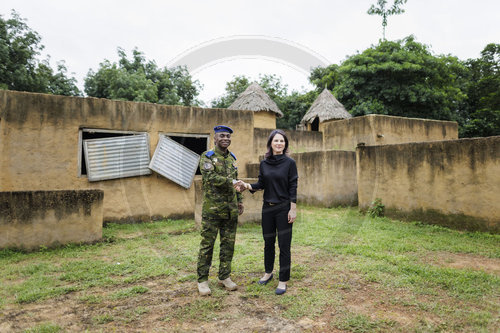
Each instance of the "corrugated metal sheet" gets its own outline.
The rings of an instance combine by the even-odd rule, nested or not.
[[[199,155],[189,149],[169,138],[165,136],[161,136],[160,140],[157,147],[150,164],[149,168],[163,176],[169,179],[185,188],[189,188],[190,187],[197,169],[200,157]]]
[[[144,175],[152,174],[148,167],[150,161],[149,148],[149,142],[147,134],[136,135],[84,140],[84,150],[88,177],[89,181],[96,181]]]

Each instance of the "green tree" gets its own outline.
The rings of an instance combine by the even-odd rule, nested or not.
[[[259,85],[264,89],[271,99],[273,99],[283,113],[283,117],[277,119],[276,126],[283,129],[295,129],[297,124],[299,124],[302,118],[316,98],[319,94],[315,90],[308,92],[290,91],[289,93],[287,85],[282,83],[281,77],[274,75],[265,75],[260,77]]]
[[[41,38],[37,32],[33,31],[19,15],[16,11],[12,11],[10,19],[4,19],[0,14],[0,88],[12,90],[68,95],[79,95],[81,94],[76,85],[76,78],[68,76],[67,69],[63,61],[57,63],[57,69],[55,72],[50,65],[49,58],[40,61],[37,59],[44,47],[41,43]]]
[[[283,117],[277,119],[277,128],[294,129],[317,96],[317,91],[306,92],[304,93],[293,91],[289,94],[287,85],[283,83],[281,77],[274,75],[259,75],[258,83],[269,96],[277,105],[284,115]],[[228,108],[236,99],[253,81],[249,78],[243,75],[241,76],[236,76],[230,81],[226,83],[225,94],[211,101],[211,106],[215,108]]]
[[[57,95],[74,96],[80,96],[82,95],[76,84],[77,84],[76,78],[68,76],[68,71],[64,61],[57,61],[57,70],[55,73],[52,69],[47,62],[48,72],[48,83],[47,85],[49,93]]]
[[[277,127],[284,129],[295,129],[297,124],[299,124],[303,117],[319,94],[316,90],[313,90],[308,92],[302,92],[292,91],[289,95],[285,96],[280,102],[282,112],[283,110],[284,116],[277,119]]]
[[[316,88],[316,92],[320,93],[326,88],[331,91],[335,88],[336,85],[339,81],[339,66],[335,64],[332,64],[326,67],[317,67],[312,70],[310,75],[309,80]]]
[[[380,41],[378,45],[370,47],[361,53],[352,56],[346,59],[339,68],[339,81],[334,90],[335,95],[353,115],[361,115],[375,113],[399,116],[448,120],[458,120],[459,105],[466,97],[460,88],[461,81],[458,79],[466,74],[466,68],[456,57],[448,56],[433,56],[427,46],[416,42],[413,35],[399,41]]]
[[[239,76],[234,76],[232,80],[226,83],[225,92],[223,95],[211,101],[211,106],[215,108],[227,108],[236,100],[238,96],[248,88],[252,82],[251,79],[243,75]],[[281,77],[274,75],[259,75],[259,80],[257,82],[275,103],[281,108],[279,104],[283,98],[287,95],[287,86],[281,82]]]
[[[282,82],[282,78],[278,76],[273,74],[271,75],[259,75],[259,85],[264,89],[271,99],[275,101],[280,109],[282,109],[282,101],[288,94],[288,86]]]
[[[481,58],[468,60],[466,64],[469,70],[465,90],[468,97],[464,107],[464,123],[460,130],[460,136],[471,137],[500,135],[500,44],[491,43],[486,46],[481,53]]]
[[[370,8],[368,9],[367,13],[370,15],[378,15],[382,17],[383,35],[383,40],[385,40],[385,32],[387,24],[387,20],[388,16],[394,15],[398,15],[406,11],[400,7],[408,1],[406,0],[394,0],[394,3],[390,9],[386,9],[387,0],[377,0],[378,7],[372,4]]]
[[[228,108],[237,98],[240,94],[246,90],[251,83],[251,79],[243,75],[239,76],[234,76],[232,80],[226,83],[225,92],[222,96],[218,97],[211,101],[211,107],[216,108]]]
[[[85,79],[85,91],[88,96],[113,99],[174,105],[199,105],[200,101],[196,99],[202,87],[197,80],[194,81],[185,67],[159,68],[154,61],[146,61],[143,53],[134,48],[132,52],[132,59],[128,59],[124,49],[118,48],[119,63],[112,63],[106,59],[99,65],[99,69],[95,73],[91,68]]]

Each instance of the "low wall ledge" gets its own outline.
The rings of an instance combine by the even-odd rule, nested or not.
[[[86,190],[18,191],[0,192],[0,248],[16,248],[30,250],[36,249],[42,246],[50,247],[72,243],[91,243],[102,239],[103,205],[104,191],[90,189]]]
[[[86,190],[65,190],[11,191],[0,192],[0,224],[11,223],[15,221],[19,223],[28,222],[38,216],[44,216],[47,211],[54,210],[59,218],[64,215],[78,212],[82,206],[84,215],[91,215],[91,206],[97,202],[102,202],[104,195],[103,190],[93,189]]]

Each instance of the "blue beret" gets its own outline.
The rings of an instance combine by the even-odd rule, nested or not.
[[[230,127],[222,125],[218,125],[214,127],[214,131],[215,133],[224,132],[233,133],[233,131]]]

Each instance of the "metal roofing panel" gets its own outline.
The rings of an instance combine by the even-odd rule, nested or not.
[[[148,167],[150,160],[148,134],[140,134],[138,135],[122,136],[106,138],[84,140],[84,150],[86,162],[88,181],[96,181],[152,174]]]
[[[185,188],[189,188],[191,185],[199,163],[200,156],[184,146],[165,136],[161,136],[155,152],[151,161],[149,168],[163,176],[169,179]]]

